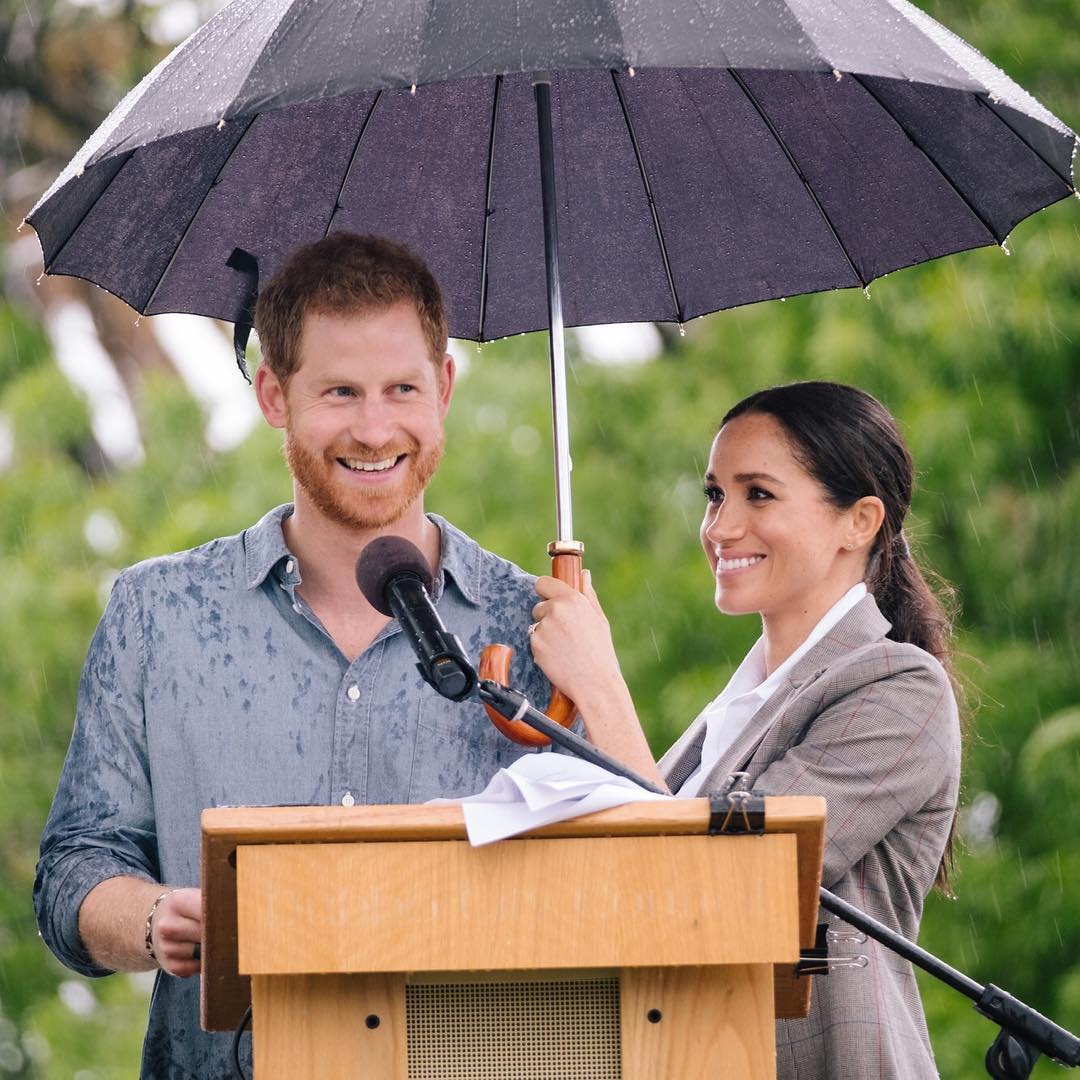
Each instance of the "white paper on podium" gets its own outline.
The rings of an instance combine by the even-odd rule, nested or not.
[[[437,803],[458,802],[462,804],[468,836],[472,846],[480,846],[545,825],[632,802],[664,800],[673,796],[650,792],[629,780],[584,760],[563,754],[544,753],[524,755],[507,768],[498,771],[481,793],[458,800],[432,800]]]

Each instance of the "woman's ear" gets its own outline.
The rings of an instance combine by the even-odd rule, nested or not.
[[[884,520],[884,507],[881,499],[875,496],[864,496],[848,509],[849,521],[848,535],[844,546],[852,550],[869,549],[878,533]]]

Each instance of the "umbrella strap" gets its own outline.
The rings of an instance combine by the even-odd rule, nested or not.
[[[241,310],[234,324],[234,352],[238,368],[248,384],[252,382],[246,360],[246,347],[253,325],[254,312],[259,290],[259,269],[256,257],[244,249],[234,248],[225,265],[243,276],[245,286],[241,301]]]

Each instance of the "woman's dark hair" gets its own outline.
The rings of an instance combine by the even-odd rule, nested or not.
[[[825,491],[829,501],[838,508],[848,508],[864,496],[877,496],[884,506],[884,520],[872,548],[866,571],[866,584],[891,627],[888,637],[896,641],[914,644],[934,656],[946,670],[959,703],[964,698],[952,665],[952,589],[935,575],[939,596],[930,586],[911,553],[903,528],[914,488],[913,461],[892,415],[874,396],[851,386],[827,382],[809,381],[763,389],[742,400],[724,415],[723,424],[746,414],[764,414],[772,417],[783,427],[796,458]],[[952,860],[952,829],[937,880],[938,886],[948,892],[948,874]]]

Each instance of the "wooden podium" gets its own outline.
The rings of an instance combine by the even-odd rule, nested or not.
[[[793,976],[800,949],[814,946],[825,804],[817,797],[766,798],[763,835],[708,835],[709,803],[703,799],[634,804],[568,821],[479,849],[469,846],[459,805],[210,809],[202,814],[203,947],[202,1024],[207,1030],[232,1030],[251,1001],[256,1080],[357,1077],[367,1080],[495,1080],[499,1078],[617,1078],[636,1080],[775,1077],[774,1017],[804,1016],[809,1004],[809,979]]]

